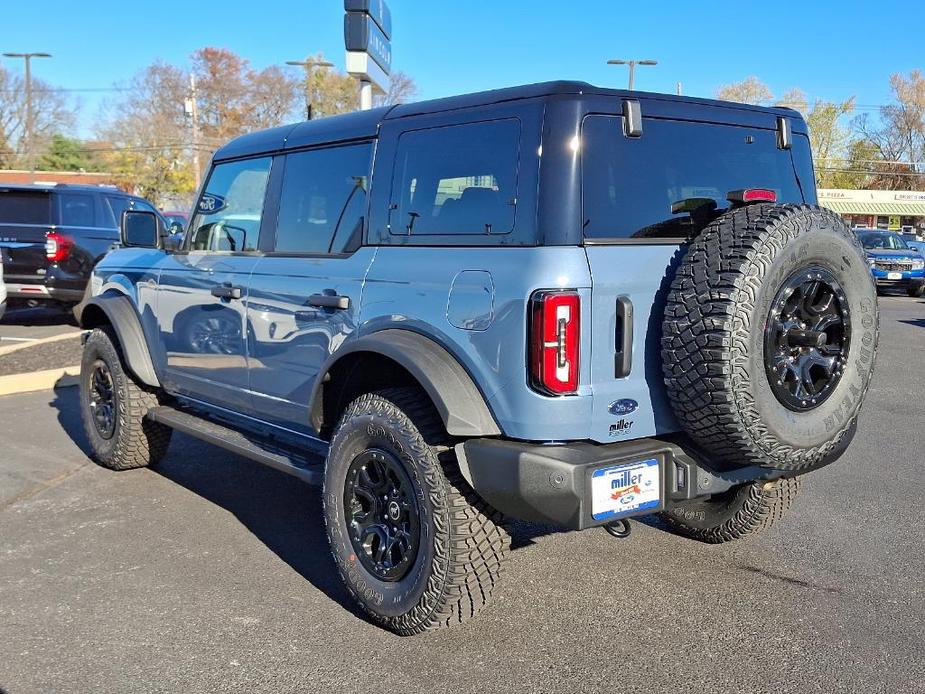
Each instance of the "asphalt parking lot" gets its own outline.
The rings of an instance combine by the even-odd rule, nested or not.
[[[372,626],[353,610],[328,554],[317,492],[288,477],[176,434],[166,460],[155,469],[113,473],[87,461],[74,388],[0,398],[0,688],[5,692],[417,692],[812,692],[925,692],[925,495],[920,483],[925,409],[925,301],[898,296],[881,299],[881,347],[874,381],[854,445],[839,463],[809,476],[791,514],[765,535],[721,546],[706,546],[671,535],[653,521],[634,524],[630,538],[617,541],[601,530],[564,533],[517,524],[506,579],[489,609],[464,627],[403,639]]]

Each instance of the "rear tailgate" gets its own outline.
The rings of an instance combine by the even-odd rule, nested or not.
[[[9,284],[32,283],[42,283],[47,269],[47,261],[45,253],[46,233],[52,229],[52,197],[50,191],[40,190],[26,190],[0,187],[0,252],[4,268],[5,281]]]
[[[685,238],[696,235],[703,226],[730,207],[727,195],[736,190],[758,188],[772,190],[778,202],[816,202],[807,139],[801,132],[793,136],[793,150],[779,148],[773,117],[765,127],[645,118],[642,137],[625,138],[619,117],[594,115],[585,118],[582,127],[582,177],[585,245],[592,278],[592,348],[591,381],[594,397],[590,438],[603,442],[663,434],[678,430],[663,384],[660,343],[664,307],[674,271],[685,250]]]

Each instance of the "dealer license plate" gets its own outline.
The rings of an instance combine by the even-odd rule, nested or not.
[[[596,470],[592,473],[592,517],[596,520],[618,517],[643,510],[658,507],[660,502],[660,467],[656,458],[645,461],[609,467]]]
[[[902,279],[902,273],[900,272],[888,272],[887,277],[888,280],[898,280]]]

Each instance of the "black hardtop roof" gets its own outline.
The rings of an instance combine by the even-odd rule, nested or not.
[[[244,135],[232,140],[215,153],[214,160],[221,160],[333,142],[337,142],[374,137],[383,121],[406,117],[489,105],[512,101],[566,95],[583,95],[612,97],[619,100],[630,98],[657,105],[658,115],[662,117],[691,117],[691,109],[713,111],[720,109],[730,115],[736,112],[796,118],[798,122],[797,132],[805,132],[801,117],[793,109],[778,107],[765,107],[703,98],[598,87],[582,81],[550,81],[393,106],[388,106],[288,125]]]
[[[114,186],[103,184],[96,185],[92,184],[54,183],[35,183],[31,184],[25,183],[4,183],[0,182],[0,192],[9,191],[26,191],[51,192],[62,189],[79,192],[105,192],[108,194],[115,194],[128,197],[137,197],[126,192]]]

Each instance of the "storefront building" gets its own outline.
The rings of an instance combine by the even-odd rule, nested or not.
[[[920,236],[925,235],[925,191],[890,191],[827,189],[818,189],[819,204],[840,214],[852,227],[885,229],[916,234]]]

